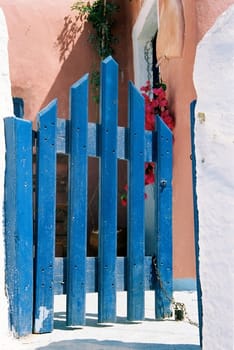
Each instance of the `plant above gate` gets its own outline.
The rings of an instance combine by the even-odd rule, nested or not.
[[[89,35],[89,40],[94,47],[98,54],[101,60],[110,55],[114,53],[113,46],[119,40],[115,37],[112,32],[112,27],[114,23],[113,15],[119,10],[119,6],[117,4],[103,0],[96,0],[91,6],[90,2],[79,1],[72,5],[72,9],[78,11],[79,15],[84,16],[86,20],[92,24],[94,31]]]
[[[100,60],[102,60],[111,55],[113,55],[114,51],[113,47],[119,40],[114,36],[112,32],[112,28],[114,23],[114,14],[119,10],[119,6],[113,2],[109,2],[106,0],[97,0],[91,5],[90,2],[84,1],[78,1],[72,5],[72,10],[77,10],[82,19],[87,21],[92,24],[93,30],[89,36],[89,41],[93,46],[99,56]],[[100,71],[95,69],[91,74],[90,82],[92,86],[93,94],[93,98],[95,102],[99,103],[99,101]]]

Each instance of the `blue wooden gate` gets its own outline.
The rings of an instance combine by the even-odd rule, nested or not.
[[[68,120],[57,118],[57,100],[53,101],[38,114],[38,130],[34,132],[30,121],[14,117],[5,118],[6,158],[5,200],[6,256],[6,282],[9,299],[11,325],[16,335],[21,336],[34,332],[38,333],[51,332],[53,328],[53,314],[54,294],[67,293],[67,325],[85,325],[85,301],[87,292],[98,292],[98,322],[116,322],[116,293],[120,290],[127,290],[127,319],[131,321],[144,319],[144,290],[155,290],[155,319],[162,319],[171,315],[172,283],[172,133],[158,116],[156,123],[156,130],[152,132],[144,130],[144,100],[133,84],[129,82],[128,109],[128,128],[119,127],[117,123],[118,109],[118,64],[109,56],[101,65],[100,124],[88,123],[88,74],[83,77],[70,88],[70,115]],[[68,218],[68,245],[66,258],[55,258],[56,168],[56,157],[58,153],[69,154],[69,181]],[[87,203],[88,169],[87,164],[89,156],[99,157],[99,238],[98,257],[87,257]],[[145,256],[144,205],[144,162],[152,161],[156,163],[156,199],[155,212],[156,220],[153,256]],[[117,257],[117,185],[118,159],[128,160],[127,257]],[[33,171],[32,156],[35,146],[37,159],[36,166],[36,184],[35,195],[33,189]]]

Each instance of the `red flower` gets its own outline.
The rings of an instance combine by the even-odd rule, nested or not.
[[[152,89],[152,90],[154,94],[155,95],[159,98],[161,99],[165,98],[165,92],[163,88],[161,87],[157,88]]]
[[[146,85],[141,87],[140,90],[145,92],[149,92],[151,88],[151,86],[150,81],[146,81]]]
[[[160,107],[166,107],[168,105],[168,101],[164,98],[162,99],[161,99],[159,103]]]
[[[155,166],[154,163],[150,162],[151,163],[145,163],[145,185],[152,184],[155,182],[155,178],[154,171]]]
[[[155,108],[159,107],[160,106],[159,101],[158,99],[153,99],[151,103],[152,103],[152,107]]]
[[[145,118],[145,129],[148,130],[154,130],[155,128],[155,120],[154,115],[150,114],[147,114]]]
[[[125,207],[127,206],[127,197],[122,198],[122,195],[121,198],[121,205]]]
[[[161,117],[167,126],[172,130],[174,129],[174,120],[171,115],[170,115],[168,110],[165,110],[161,112]]]
[[[128,189],[128,187],[127,183],[124,187],[124,189],[127,193]]]

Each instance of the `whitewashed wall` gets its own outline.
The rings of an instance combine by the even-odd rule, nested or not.
[[[157,0],[148,0],[144,2],[133,28],[132,35],[133,48],[134,70],[134,82],[137,88],[144,86],[146,82],[149,78],[147,75],[147,64],[144,51],[147,42],[151,42],[152,39],[156,33],[158,25],[158,17]]]
[[[197,96],[195,131],[195,141],[197,168],[197,186],[200,241],[200,260],[203,309],[203,349],[208,350],[234,350],[234,344],[234,24],[234,6],[231,6],[225,13],[221,15],[199,44],[197,48],[194,71],[194,79]]]
[[[8,51],[7,44],[8,46],[8,35],[7,28],[4,15],[0,8],[0,208],[2,215],[1,214],[0,237],[0,338],[1,338],[8,333],[8,309],[7,300],[5,294],[5,265],[4,254],[5,256],[4,247],[4,218],[3,211],[4,189],[5,156],[5,150],[4,129],[3,118],[6,116],[13,116],[13,110],[11,94],[11,90],[9,74]]]

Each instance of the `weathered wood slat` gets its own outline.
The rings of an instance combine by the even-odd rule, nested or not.
[[[157,174],[155,186],[156,186],[157,200],[155,216],[157,216],[157,221],[155,236],[156,241],[154,266],[155,268],[156,285],[155,294],[155,311],[156,319],[162,319],[171,316],[171,307],[173,286],[172,285],[172,144],[173,140],[171,131],[162,120],[160,117],[157,117],[156,123],[157,133],[157,152],[158,156],[157,163]]]
[[[16,336],[23,336],[32,332],[33,289],[33,243],[32,180],[32,123],[18,118],[11,117],[4,119],[5,127],[6,155],[5,200],[5,232],[6,254],[6,286],[9,299],[10,317],[12,329]]]
[[[70,153],[69,152],[68,145],[69,137],[69,120],[66,120],[61,118],[57,118],[56,127],[56,147],[57,153],[66,154]]]
[[[57,149],[57,153],[69,154],[69,144],[68,146],[69,139],[68,135],[69,125],[69,120],[57,118],[57,141],[56,145]],[[100,131],[99,133],[100,126],[99,124],[88,122],[88,148],[87,152],[88,156],[93,157],[100,157],[99,143],[99,139]],[[117,126],[117,159],[128,160],[128,136],[129,132],[128,128]],[[145,147],[144,156],[146,162],[156,161],[156,151],[157,147],[156,142],[156,132],[142,130],[145,138]]]
[[[51,332],[53,328],[54,272],[55,238],[55,223],[56,201],[56,129],[57,101],[54,100],[43,110],[39,113],[38,118],[37,151],[37,170],[36,209],[36,223],[35,221],[36,231],[35,260],[35,285],[34,308],[34,333],[40,333]]]
[[[67,281],[66,277],[67,263],[67,258],[55,258],[55,264],[54,291],[56,295],[67,294]],[[86,257],[86,293],[98,292],[98,257]],[[127,291],[127,257],[116,257],[116,291]],[[144,257],[144,280],[145,290],[155,290],[155,281],[153,272],[152,267],[152,257]]]
[[[67,254],[68,258],[67,271],[67,325],[71,326],[78,325],[83,325],[85,322],[86,272],[87,221],[87,180],[88,176],[87,171],[87,165],[88,161],[87,154],[87,136],[88,114],[88,77],[86,74],[83,78],[71,87],[70,96],[70,114],[69,151],[69,187],[68,210],[68,235]]]
[[[98,318],[99,322],[115,322],[116,318],[116,282],[115,278],[116,266],[117,244],[117,129],[118,107],[118,65],[113,59],[108,58],[102,62],[101,69],[101,102],[100,111],[101,115],[100,136],[99,142],[100,148],[99,195],[99,247],[98,251],[99,256],[98,275]]]
[[[144,130],[144,101],[142,96],[133,85],[134,84],[129,83],[129,143],[128,178],[128,220],[127,224],[128,230],[128,242],[127,246],[128,268],[127,279],[128,297],[127,302],[128,320],[144,320],[144,256],[145,252],[144,245],[145,240],[144,233],[144,133],[141,131]]]

